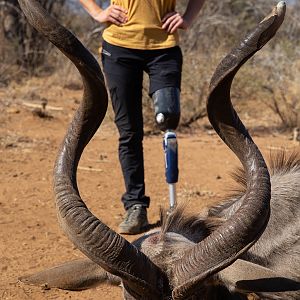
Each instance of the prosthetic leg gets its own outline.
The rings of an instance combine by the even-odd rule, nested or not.
[[[169,191],[170,211],[176,206],[176,184],[178,181],[178,149],[177,138],[175,133],[175,129],[177,128],[180,118],[180,92],[178,88],[172,87],[168,87],[156,91],[153,95],[154,106],[156,119],[156,122],[161,130],[165,132],[163,140],[163,145],[165,157],[165,170],[166,180],[169,186]]]

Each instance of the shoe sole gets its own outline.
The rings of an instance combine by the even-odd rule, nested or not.
[[[149,227],[149,224],[146,225],[137,229],[133,229],[129,230],[130,229],[120,228],[119,226],[118,230],[118,233],[121,234],[133,235],[143,233],[147,231]]]

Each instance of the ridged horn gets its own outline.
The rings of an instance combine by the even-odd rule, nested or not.
[[[243,39],[239,46],[233,49],[222,61],[217,68],[212,78],[207,103],[207,108],[209,120],[220,137],[237,156],[241,162],[245,170],[247,181],[247,190],[240,209],[228,220],[208,237],[189,250],[184,257],[175,264],[173,270],[174,289],[173,294],[173,299],[187,299],[201,283],[205,279],[230,265],[254,244],[263,232],[268,222],[270,211],[270,200],[271,194],[269,173],[263,157],[233,108],[230,97],[230,90],[233,79],[240,67],[272,38],[283,21],[285,13],[285,4],[282,0],[273,10],[247,37]]]
[[[19,0],[20,5],[30,24],[40,32],[71,60],[79,71],[82,77],[84,89],[83,100],[71,123],[58,153],[54,169],[54,188],[58,218],[63,229],[69,238],[86,256],[109,272],[121,278],[127,291],[137,299],[162,299],[163,286],[168,286],[165,274],[141,252],[126,240],[103,223],[89,211],[79,194],[76,179],[77,166],[84,149],[100,125],[105,115],[107,108],[107,94],[102,73],[97,61],[83,45],[79,42],[77,38],[55,20],[43,9],[38,1],[32,0]]]

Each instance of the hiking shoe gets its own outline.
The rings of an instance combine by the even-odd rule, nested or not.
[[[141,233],[145,231],[149,225],[147,217],[147,212],[146,207],[145,207],[140,204],[136,204],[131,207],[127,210],[126,215],[124,221],[120,224],[118,229],[119,233],[126,234],[136,234]]]

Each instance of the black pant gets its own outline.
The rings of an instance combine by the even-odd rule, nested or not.
[[[127,209],[136,204],[141,204],[148,207],[150,202],[150,198],[145,195],[143,148],[142,144],[143,138],[142,92],[143,71],[149,75],[150,82],[149,93],[151,95],[157,90],[167,87],[175,87],[180,88],[181,79],[182,57],[181,51],[178,46],[171,48],[155,50],[139,50],[120,47],[112,45],[104,41],[102,51],[102,59],[103,67],[115,114],[115,120],[119,133],[119,158],[121,165],[126,188],[126,192],[122,197],[125,209]]]

